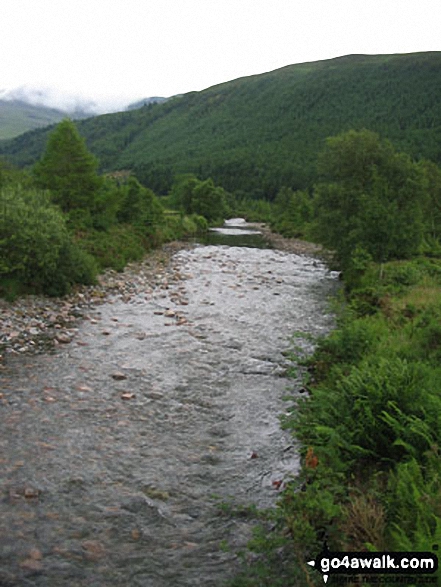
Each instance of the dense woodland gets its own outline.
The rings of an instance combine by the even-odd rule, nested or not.
[[[369,129],[392,141],[395,147],[417,159],[422,157],[441,164],[441,52],[404,55],[374,56],[355,55],[324,61],[289,66],[269,73],[243,78],[171,99],[163,104],[151,104],[137,110],[101,116],[80,122],[78,127],[90,151],[99,159],[101,173],[125,169],[132,170],[141,183],[159,195],[168,194],[177,175],[190,172],[202,180],[210,179],[237,197],[263,198],[272,200],[283,186],[295,189],[311,189],[316,177],[316,161],[325,139],[349,130]],[[49,130],[37,130],[0,145],[0,153],[19,166],[33,165],[43,153]]]
[[[319,554],[325,540],[332,550],[428,551],[441,542],[441,368],[441,184],[440,117],[441,55],[436,53],[402,56],[352,57],[298,66],[229,83],[132,112],[95,118],[75,125],[67,119],[50,131],[31,132],[3,146],[3,153],[26,169],[18,169],[5,159],[0,167],[0,256],[1,294],[10,297],[28,291],[60,295],[79,283],[92,283],[98,270],[109,265],[121,270],[127,262],[168,239],[202,230],[232,214],[269,222],[284,235],[313,239],[332,253],[332,264],[341,270],[344,284],[341,307],[336,308],[339,328],[319,343],[313,359],[294,353],[300,367],[294,375],[302,377],[305,394],[288,396],[291,407],[283,423],[302,444],[302,470],[300,476],[288,483],[275,513],[256,515],[270,518],[271,532],[257,534],[252,546],[259,556],[234,585],[283,587],[322,584],[321,576],[303,563]]]

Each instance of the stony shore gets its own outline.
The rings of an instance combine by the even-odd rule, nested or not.
[[[90,310],[102,304],[112,296],[117,296],[128,301],[138,292],[148,295],[158,288],[168,289],[169,280],[176,279],[176,275],[168,269],[170,259],[177,251],[194,246],[185,242],[173,242],[165,245],[160,249],[151,252],[140,262],[129,264],[121,274],[109,269],[99,276],[97,285],[78,287],[69,295],[62,298],[52,298],[41,296],[28,296],[22,297],[11,303],[0,299],[0,370],[7,356],[15,354],[36,353],[53,350],[60,345],[73,343],[81,319],[91,319]],[[254,225],[272,245],[276,249],[297,254],[320,255],[321,247],[298,239],[287,239],[273,232],[263,224]]]
[[[254,227],[261,232],[264,238],[276,249],[295,254],[303,255],[320,256],[323,254],[323,248],[319,245],[299,239],[291,238],[286,238],[279,234],[272,232],[270,228],[266,225],[261,223],[251,223],[247,226]]]
[[[141,291],[148,296],[156,288],[168,288],[168,281],[174,277],[168,270],[169,259],[178,251],[192,246],[184,242],[173,242],[165,245],[160,249],[151,252],[140,262],[129,264],[121,274],[109,269],[99,276],[96,286],[79,286],[70,294],[61,298],[51,298],[43,296],[24,296],[10,303],[0,298],[0,369],[8,355],[29,353],[33,354],[54,349],[60,345],[73,343],[81,319],[91,319],[90,310],[102,304],[110,298],[116,296],[128,301],[137,293]]]

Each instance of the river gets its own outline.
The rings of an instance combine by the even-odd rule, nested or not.
[[[0,585],[14,587],[38,586],[111,587],[220,587],[241,568],[235,552],[244,547],[250,536],[252,521],[223,514],[222,503],[274,507],[280,484],[298,471],[298,452],[292,438],[279,427],[279,415],[287,408],[282,398],[296,383],[285,377],[292,334],[300,331],[314,336],[326,333],[333,326],[327,303],[336,286],[336,278],[319,259],[270,249],[255,234],[247,241],[246,226],[227,226],[226,233],[240,229],[241,246],[197,245],[174,255],[164,273],[153,286],[135,288],[131,296],[112,296],[80,323],[74,344],[61,345],[55,353],[11,357],[2,375],[0,454],[1,495],[0,508]]]

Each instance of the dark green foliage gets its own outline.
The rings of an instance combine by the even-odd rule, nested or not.
[[[147,230],[164,222],[163,210],[161,204],[152,191],[143,187],[135,177],[129,177],[126,183],[121,187],[122,195],[122,201],[117,216],[119,222],[131,224],[138,227],[142,227]]]
[[[96,272],[96,267],[92,259],[73,243],[67,229],[65,219],[60,211],[51,204],[47,193],[23,188],[19,185],[3,188],[0,192],[0,274],[5,281],[11,283],[11,280],[21,284],[15,292],[24,291],[44,292],[50,295],[64,295],[73,283],[93,283]]]
[[[0,159],[0,189],[1,189],[13,183],[20,183],[24,184],[26,182],[26,178],[25,174],[21,172],[5,160]]]
[[[311,189],[315,178],[316,159],[325,138],[352,129],[369,128],[392,141],[396,148],[418,158],[425,158],[441,164],[441,103],[439,99],[441,72],[441,52],[401,55],[353,56],[289,66],[272,72],[231,81],[200,92],[193,92],[147,108],[88,119],[79,123],[81,134],[86,137],[88,148],[101,160],[102,170],[132,169],[141,182],[159,194],[168,194],[174,177],[183,173],[192,173],[203,179],[210,178],[231,193],[242,191],[249,197],[262,197],[273,199],[284,185],[295,190]],[[34,131],[5,144],[1,151],[19,165],[32,165],[41,155],[44,149],[45,132]]]
[[[439,166],[430,161],[424,160],[420,162],[420,167],[422,171],[424,180],[425,197],[423,211],[427,237],[432,240],[440,240],[441,234],[441,170]],[[441,253],[438,246],[438,254]]]
[[[89,254],[93,256],[101,269],[108,268],[112,268],[118,271],[122,271],[128,262],[138,260],[144,256],[149,247],[149,243],[141,234],[137,232],[129,225],[117,225],[110,228],[106,231],[99,230],[90,230],[81,238],[81,245]]]
[[[180,179],[173,187],[171,194],[171,199],[175,207],[187,214],[195,214],[204,217],[210,223],[223,220],[227,213],[227,194],[223,188],[215,186],[213,181],[210,179],[202,181],[193,176],[187,176]]]
[[[98,268],[111,267],[121,271],[128,262],[139,259],[150,249],[164,243],[207,226],[204,219],[196,216],[191,218],[178,216],[176,226],[168,221],[157,197],[128,174],[117,174],[117,178],[97,176],[96,161],[88,152],[73,123],[64,120],[54,131],[43,159],[35,168],[36,183],[48,185],[51,189],[44,192],[32,186],[32,180],[24,173],[19,172],[2,163],[0,168],[1,194],[0,242],[2,287],[0,294],[9,298],[31,291],[37,293],[42,292],[52,295],[62,295],[68,292],[74,283],[93,284]]]
[[[386,359],[375,357],[351,368],[347,374],[341,373],[339,378],[333,382],[321,384],[315,388],[311,401],[300,406],[298,430],[302,436],[308,435],[310,444],[316,447],[318,453],[323,446],[328,451],[332,450],[335,461],[328,464],[336,468],[342,466],[356,468],[370,462],[380,465],[390,461],[394,463],[401,460],[407,455],[421,459],[430,446],[441,441],[441,422],[438,415],[441,409],[441,398],[436,397],[439,393],[426,367],[418,363],[409,363],[398,358]],[[310,431],[306,433],[305,426],[310,427]]]
[[[396,550],[430,552],[435,544],[439,544],[441,539],[441,460],[438,447],[434,447],[428,452],[426,462],[423,466],[415,459],[399,464],[394,472],[390,475],[386,495],[390,519],[390,535]]]
[[[323,371],[328,375],[330,370],[336,366],[340,369],[353,365],[360,361],[377,346],[381,337],[384,333],[385,328],[381,322],[374,322],[364,318],[354,319],[349,316],[341,327],[332,332],[329,336],[319,341],[314,357],[313,362],[315,366],[315,376],[317,379],[319,370]]]
[[[304,549],[307,554],[316,554],[325,530],[328,544],[336,550],[382,550],[429,551],[441,539],[441,460],[439,450],[441,443],[441,375],[439,364],[441,353],[441,316],[439,260],[421,259],[413,261],[389,263],[381,267],[371,263],[361,279],[362,289],[350,293],[356,299],[370,289],[379,301],[377,315],[360,318],[347,309],[337,329],[319,343],[312,360],[308,361],[308,396],[297,399],[284,423],[302,443],[306,455],[301,473],[284,494],[281,503],[296,549]]]
[[[87,150],[84,140],[80,136],[73,122],[67,119],[60,123],[49,137],[45,153],[41,159],[34,168],[35,179],[38,186],[51,191],[54,202],[58,204],[65,213],[77,209],[94,211],[97,194],[102,184],[102,180],[97,174],[98,162]]]
[[[311,198],[307,192],[303,191],[294,191],[290,188],[283,187],[278,193],[275,199],[273,209],[273,220],[271,224],[272,228],[276,231],[287,237],[301,237],[305,235],[313,218],[313,203]]]
[[[350,131],[339,136],[328,139],[326,149],[319,160],[322,180],[315,190],[315,205],[316,209],[315,232],[321,242],[335,252],[343,269],[349,268],[355,249],[362,250],[378,263],[395,258],[407,258],[417,252],[424,233],[423,216],[423,204],[425,196],[423,175],[418,167],[406,155],[396,153],[388,141],[383,141],[374,133],[365,130],[360,132]]]
[[[248,198],[242,194],[236,194],[234,200],[229,202],[229,207],[233,216],[246,218],[250,222],[264,222],[268,224],[273,220],[273,204],[266,200],[259,199],[257,200]]]

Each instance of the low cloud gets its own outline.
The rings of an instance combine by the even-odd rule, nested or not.
[[[19,87],[7,90],[0,90],[0,100],[13,101],[19,101],[34,105],[43,106],[60,110],[69,114],[81,113],[84,114],[97,114],[115,111],[125,108],[129,101],[123,103],[119,100],[105,99],[99,102],[84,96],[70,94],[64,91],[47,87],[36,87],[25,85]]]

